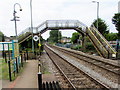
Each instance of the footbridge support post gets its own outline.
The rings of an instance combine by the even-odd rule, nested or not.
[[[82,51],[85,51],[86,49],[86,35],[84,33],[82,36]]]
[[[41,33],[39,33],[39,45],[38,43],[39,49],[39,53],[41,57]]]

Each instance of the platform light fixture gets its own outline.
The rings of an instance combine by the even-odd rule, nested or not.
[[[97,28],[98,30],[98,25],[99,13],[99,2],[97,1],[92,1],[92,3],[97,3]]]
[[[20,9],[18,10],[22,11],[21,5],[19,3],[15,3],[14,5],[14,9],[13,14],[14,18],[10,21],[14,21],[15,23],[15,29],[16,39],[17,41],[17,25],[16,21],[21,21],[16,18],[21,18],[17,16],[16,17],[16,13],[17,13],[15,9],[16,5],[18,5]]]

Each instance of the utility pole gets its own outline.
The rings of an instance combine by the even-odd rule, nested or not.
[[[31,18],[31,25],[32,37],[32,51],[34,54],[34,47],[33,34],[33,26],[32,13],[32,0],[30,0],[30,6]]]
[[[94,3],[97,3],[97,31],[98,29],[98,25],[99,13],[99,2],[95,1],[91,1]]]

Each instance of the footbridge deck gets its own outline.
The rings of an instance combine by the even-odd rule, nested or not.
[[[32,31],[34,35],[35,34],[40,34],[40,35],[47,31],[48,30],[52,30],[67,29],[73,29],[80,33],[84,36],[88,36],[90,40],[93,44],[96,49],[101,56],[107,58],[111,58],[116,56],[116,52],[113,48],[104,37],[95,27],[90,27],[90,28],[86,26],[86,25],[81,22],[77,20],[48,20],[44,22],[36,27],[30,28],[30,27],[21,32],[18,36],[19,43],[21,43],[27,39],[28,38],[32,36]]]

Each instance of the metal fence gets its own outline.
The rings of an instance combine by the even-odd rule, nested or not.
[[[12,81],[13,79],[14,78],[15,78],[18,73],[19,73],[21,69],[24,65],[25,61],[26,63],[27,58],[26,55],[27,57],[26,53],[21,53],[18,57],[12,58],[12,52],[7,53],[9,52],[5,52],[4,55],[5,63],[9,64],[8,65],[8,70],[9,80]]]

